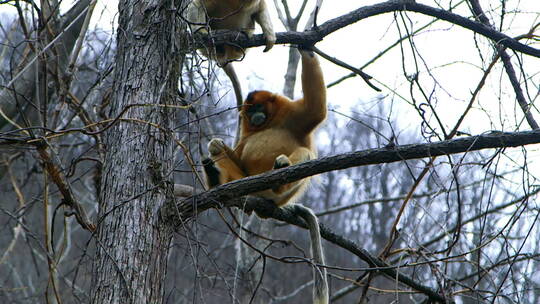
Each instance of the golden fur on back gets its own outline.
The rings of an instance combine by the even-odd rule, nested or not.
[[[274,169],[313,159],[318,155],[314,143],[313,131],[326,118],[326,90],[322,73],[316,56],[302,53],[302,80],[304,97],[295,101],[291,100],[284,96],[266,91],[255,91],[249,94],[242,107],[240,115],[241,121],[240,137],[237,145],[232,149],[225,145],[222,141],[214,140],[210,142],[209,147],[211,158],[220,172],[219,183],[224,183],[248,176],[262,173]],[[282,206],[303,193],[309,179],[304,179],[256,194],[274,200],[277,206]],[[249,115],[251,107],[260,109],[265,116],[265,121],[260,125],[255,125],[251,123]]]

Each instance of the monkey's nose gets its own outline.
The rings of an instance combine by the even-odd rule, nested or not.
[[[259,112],[254,114],[253,114],[250,119],[251,124],[255,126],[259,126],[263,124],[264,123],[266,119],[266,115],[263,113]]]

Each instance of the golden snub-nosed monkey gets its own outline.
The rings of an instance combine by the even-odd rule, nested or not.
[[[303,98],[293,101],[284,96],[266,91],[254,91],[249,94],[242,107],[240,137],[236,146],[232,149],[219,139],[212,139],[208,145],[210,158],[203,161],[208,185],[212,187],[248,176],[259,174],[275,169],[282,168],[315,158],[317,154],[314,139],[314,131],[326,116],[326,88],[318,59],[313,52],[301,49],[302,67],[302,80]],[[325,265],[321,242],[318,221],[312,210],[302,205],[294,203],[305,190],[309,179],[305,179],[253,194],[275,201],[276,206],[291,209],[304,218],[309,227],[312,245],[312,252],[315,264]],[[326,268],[313,267],[315,280],[314,293],[314,303],[328,303],[328,288],[326,278]]]

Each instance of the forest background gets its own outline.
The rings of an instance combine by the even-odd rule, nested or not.
[[[234,63],[245,91],[265,88],[294,98],[301,95],[296,44],[315,41],[328,88],[328,118],[317,134],[320,160],[313,160],[309,166],[284,169],[290,181],[319,173],[300,203],[315,209],[323,226],[332,303],[429,303],[540,303],[538,204],[538,109],[535,104],[540,97],[540,5],[537,0],[457,1],[267,1],[279,42],[269,53],[262,53],[263,38],[259,35],[249,39],[237,33],[217,33],[210,42],[189,32],[182,14],[189,1],[126,0],[118,3],[95,1],[0,1],[0,233],[0,302],[11,303],[309,303],[312,281],[308,235],[297,216],[284,214],[258,199],[238,197],[285,182],[272,174],[205,192],[200,165],[208,140],[217,136],[232,144],[236,130],[236,110],[230,82],[220,68],[196,52],[197,48],[225,41],[252,48],[241,62]],[[241,210],[263,210],[271,218],[262,220]],[[358,76],[363,72],[372,77],[368,83]],[[192,186],[198,194],[186,193]]]

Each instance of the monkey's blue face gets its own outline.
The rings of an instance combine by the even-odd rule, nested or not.
[[[275,97],[273,93],[266,91],[253,91],[248,95],[246,100],[244,104],[243,110],[245,117],[249,123],[250,126],[257,128],[263,127],[267,123],[271,117],[272,104]]]
[[[247,104],[246,113],[248,118],[251,125],[258,127],[264,124],[267,118],[267,116],[265,112],[265,108],[263,104]]]

